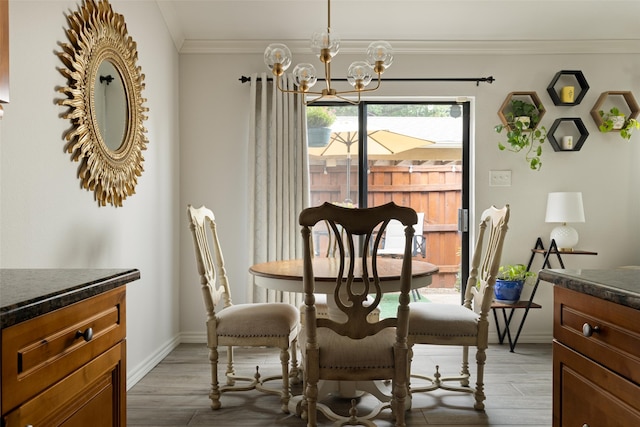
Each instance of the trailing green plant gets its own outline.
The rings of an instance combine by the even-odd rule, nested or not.
[[[640,122],[633,118],[628,118],[622,113],[621,113],[617,107],[612,107],[607,113],[600,109],[598,113],[602,119],[603,123],[599,127],[600,132],[609,132],[614,130],[614,117],[624,117],[624,123],[620,130],[620,136],[624,139],[629,140],[635,128],[636,129],[640,129]]]
[[[502,124],[496,125],[493,129],[500,134],[506,130],[506,143],[499,142],[498,147],[501,151],[508,150],[516,153],[524,151],[526,160],[532,170],[540,170],[542,164],[541,159],[542,151],[542,147],[547,135],[547,129],[543,126],[532,129],[526,129],[524,124],[519,121],[512,121],[506,126]]]
[[[526,281],[528,278],[536,276],[536,273],[527,270],[526,266],[523,264],[515,264],[513,265],[506,265],[500,266],[497,278],[502,280],[513,281]]]
[[[543,109],[542,105],[538,107],[530,103],[522,100],[512,99],[510,109],[505,115],[507,122],[512,123],[516,121],[518,117],[530,117],[531,128],[535,128],[540,120],[540,113]]]
[[[329,127],[335,122],[336,118],[335,112],[327,107],[307,107],[306,114],[307,112],[307,126],[311,128],[316,127]]]
[[[523,151],[527,162],[532,170],[540,170],[541,166],[542,145],[546,139],[547,131],[544,126],[537,127],[541,119],[541,114],[544,110],[543,105],[537,106],[529,102],[518,99],[511,99],[509,110],[504,115],[507,125],[501,124],[495,126],[494,129],[498,134],[506,130],[506,143],[498,142],[498,148],[502,151],[507,150],[517,153]],[[522,117],[529,117],[529,123],[522,120]]]

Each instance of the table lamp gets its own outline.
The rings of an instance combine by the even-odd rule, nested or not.
[[[551,232],[550,238],[554,240],[559,250],[572,251],[577,244],[579,239],[578,233],[574,228],[567,225],[567,223],[572,223],[585,222],[585,219],[581,192],[553,192],[548,194],[546,217],[545,222],[550,223],[562,223],[562,225],[555,227]]]

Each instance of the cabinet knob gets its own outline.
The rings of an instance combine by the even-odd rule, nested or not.
[[[77,331],[76,334],[76,339],[81,337],[87,342],[91,341],[93,337],[93,332],[92,328],[88,327],[84,332],[82,331]]]
[[[583,334],[585,337],[589,337],[593,335],[594,333],[598,333],[600,331],[600,327],[598,326],[592,326],[587,323],[584,323],[582,328]]]

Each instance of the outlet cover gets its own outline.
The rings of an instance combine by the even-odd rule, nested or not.
[[[489,187],[498,187],[511,186],[511,170],[490,170],[490,178]]]

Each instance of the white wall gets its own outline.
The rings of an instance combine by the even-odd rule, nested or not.
[[[64,150],[63,135],[70,122],[59,117],[64,109],[53,102],[62,95],[55,88],[67,84],[57,69],[63,66],[54,52],[60,51],[59,42],[67,42],[65,13],[77,10],[79,1],[10,1],[10,48],[11,100],[0,123],[1,190],[0,195],[0,267],[8,268],[139,268],[142,278],[128,286],[128,374],[135,379],[154,363],[153,358],[173,345],[179,337],[178,236],[179,147],[178,104],[178,55],[155,2],[115,0],[111,1],[114,11],[124,15],[129,33],[137,43],[138,63],[146,77],[143,93],[149,112],[145,124],[149,141],[144,156],[144,171],[138,182],[136,194],[126,199],[122,208],[98,207],[92,193],[82,189],[76,175],[78,166]]]
[[[512,212],[503,259],[504,263],[526,263],[537,237],[542,235],[546,244],[553,225],[544,223],[547,193],[551,191],[583,191],[587,223],[575,225],[580,234],[580,249],[598,251],[598,256],[569,256],[565,258],[567,268],[603,268],[640,263],[637,221],[640,178],[637,171],[640,147],[640,131],[627,143],[617,135],[599,133],[589,113],[601,92],[612,90],[631,90],[640,101],[640,54],[636,51],[630,54],[580,54],[568,55],[546,54],[398,54],[384,77],[496,77],[494,84],[387,82],[375,96],[465,96],[473,98],[475,106],[472,151],[475,163],[472,167],[472,205],[477,216],[486,206],[510,204]],[[246,301],[243,285],[248,281],[248,256],[245,247],[247,216],[245,212],[247,173],[246,147],[249,85],[238,82],[240,76],[263,71],[262,53],[227,55],[214,53],[181,55],[181,124],[182,134],[181,169],[181,204],[208,204],[217,215],[230,278],[234,287],[236,303]],[[554,152],[550,144],[545,144],[542,171],[531,171],[522,156],[497,150],[498,137],[492,127],[500,122],[496,112],[511,91],[536,91],[547,109],[543,123],[548,129],[557,117],[581,117],[590,134],[580,152]],[[202,335],[204,322],[190,236],[183,232],[181,239],[181,330],[195,338]],[[573,107],[556,107],[545,90],[557,71],[581,69],[591,87],[581,104]],[[544,308],[531,312],[520,342],[547,342],[551,339],[552,286],[542,282],[536,299]],[[512,170],[512,187],[488,187],[489,170]],[[339,55],[334,59],[333,77],[342,76],[355,55]],[[314,57],[294,54],[294,62],[318,62]],[[185,214],[181,210],[181,223],[186,223]]]

